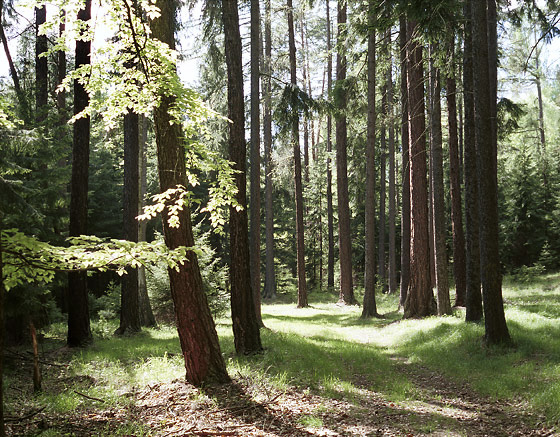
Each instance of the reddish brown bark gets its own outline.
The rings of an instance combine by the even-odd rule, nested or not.
[[[225,34],[225,47],[228,82],[228,118],[232,121],[229,125],[229,157],[235,171],[234,178],[237,191],[236,200],[242,207],[241,211],[234,207],[230,207],[230,254],[231,258],[230,271],[231,305],[235,349],[238,354],[247,354],[262,351],[258,321],[257,320],[252,289],[250,266],[246,188],[246,151],[242,60],[242,53],[237,0],[222,0],[222,12]]]
[[[406,18],[403,14],[400,18],[399,43],[401,71],[400,89],[401,93],[401,132],[402,154],[402,189],[401,220],[401,264],[400,287],[399,306],[403,307],[406,300],[410,278],[410,178],[409,155],[408,107],[407,74],[407,52],[406,47],[408,42],[407,31]]]
[[[196,254],[192,252],[188,252],[186,261],[175,269],[169,269],[171,293],[174,305],[180,343],[185,363],[187,381],[198,386],[207,383],[220,383],[230,381],[221,352],[215,327],[202,286],[202,280]],[[169,112],[175,101],[175,95],[162,95],[160,104],[154,111],[154,122],[157,150],[160,185],[162,192],[175,188],[179,185],[187,186],[184,148],[182,144],[182,135],[179,125],[173,123]],[[164,237],[167,245],[171,250],[180,246],[190,247],[194,245],[190,212],[186,205],[179,214],[180,223],[178,227],[170,227],[167,220],[163,220]],[[175,31],[174,27],[175,3],[162,0],[158,0],[156,4],[160,9],[161,15],[152,22],[153,37],[169,45],[171,49],[175,48]]]
[[[433,298],[430,275],[428,219],[428,205],[426,171],[426,154],[424,88],[424,82],[422,48],[414,37],[418,25],[413,21],[408,21],[407,28],[409,42],[407,46],[408,70],[407,78],[408,100],[409,150],[411,222],[410,281],[407,296],[404,307],[404,318],[429,316],[433,314]]]

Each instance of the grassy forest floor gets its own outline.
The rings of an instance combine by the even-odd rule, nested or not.
[[[516,345],[510,349],[486,348],[482,346],[483,326],[463,323],[464,310],[456,308],[454,316],[402,321],[393,296],[379,296],[378,305],[384,319],[360,320],[361,308],[337,306],[335,296],[317,292],[310,295],[311,308],[297,310],[288,295],[281,295],[276,302],[264,303],[262,339],[267,351],[257,356],[235,357],[231,327],[226,317],[216,321],[232,384],[198,390],[184,382],[184,368],[175,329],[168,327],[144,331],[135,337],[115,338],[110,335],[116,326],[106,321],[95,326],[98,338],[92,347],[80,351],[64,348],[64,327],[47,332],[42,347],[43,391],[33,395],[31,355],[25,348],[6,350],[5,396],[8,434],[29,435],[227,436],[360,436],[364,435],[403,436],[505,436],[556,435],[560,427],[560,274],[529,280],[522,276],[504,283],[507,322]]]

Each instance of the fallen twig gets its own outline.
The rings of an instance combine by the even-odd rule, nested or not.
[[[4,422],[20,422],[28,419],[36,415],[42,411],[47,407],[45,406],[35,411],[33,411],[24,416],[20,417],[6,417],[4,418]]]
[[[105,403],[105,400],[98,398],[87,395],[76,390],[73,390],[75,393],[85,398],[96,401],[103,403]]]

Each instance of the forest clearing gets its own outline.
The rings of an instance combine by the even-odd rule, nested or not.
[[[204,436],[312,436],[539,436],[556,435],[560,413],[560,319],[560,274],[539,277],[523,285],[510,281],[504,288],[507,318],[517,344],[509,348],[482,348],[483,326],[461,322],[462,308],[451,317],[401,321],[394,296],[382,296],[378,305],[385,318],[362,320],[359,306],[341,308],[333,295],[313,293],[314,302],[309,308],[297,309],[293,303],[281,303],[294,297],[281,294],[276,302],[263,304],[263,340],[268,346],[261,354],[245,357],[234,354],[231,324],[226,317],[216,321],[221,344],[233,383],[199,388],[184,382],[184,369],[175,328],[150,329],[137,336],[116,338],[111,335],[117,321],[104,328],[107,334],[87,350],[72,351],[64,346],[64,336],[55,329],[46,335],[40,356],[43,375],[43,392],[33,395],[31,351],[23,349],[8,350],[6,364],[6,421],[9,434],[53,436],[65,435]]]

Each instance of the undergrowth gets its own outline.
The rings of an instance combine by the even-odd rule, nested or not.
[[[269,401],[275,393],[293,389],[312,392],[329,399],[343,399],[359,405],[365,396],[379,396],[388,401],[402,404],[426,396],[410,376],[398,370],[394,359],[413,365],[422,365],[458,383],[468,383],[473,390],[494,399],[522,402],[532,411],[544,415],[547,423],[557,426],[560,416],[560,275],[542,275],[529,284],[509,281],[504,282],[504,296],[507,322],[515,345],[508,349],[483,347],[484,325],[464,322],[464,310],[456,309],[453,316],[427,318],[420,320],[402,320],[397,310],[397,296],[378,295],[378,309],[385,317],[362,320],[360,306],[338,306],[334,294],[315,293],[310,296],[311,307],[298,310],[285,294],[275,303],[264,303],[262,311],[265,328],[261,332],[265,351],[259,355],[238,357],[234,353],[231,325],[227,316],[217,320],[218,333],[230,376],[254,386],[253,397],[258,401]],[[92,412],[113,406],[125,406],[135,402],[135,394],[146,387],[183,378],[185,370],[175,328],[146,329],[137,336],[116,338],[106,333],[112,332],[114,322],[101,318],[92,328],[98,335],[94,344],[87,349],[71,351],[63,348],[64,327],[55,325],[47,332],[42,345],[45,359],[43,392],[33,395],[31,377],[8,356],[6,364],[6,415],[16,416],[23,411],[39,407],[53,414],[74,414],[78,411]],[[112,435],[141,434],[149,432],[140,424],[123,423],[112,430]],[[301,417],[301,423],[318,427],[322,421],[314,416]]]

